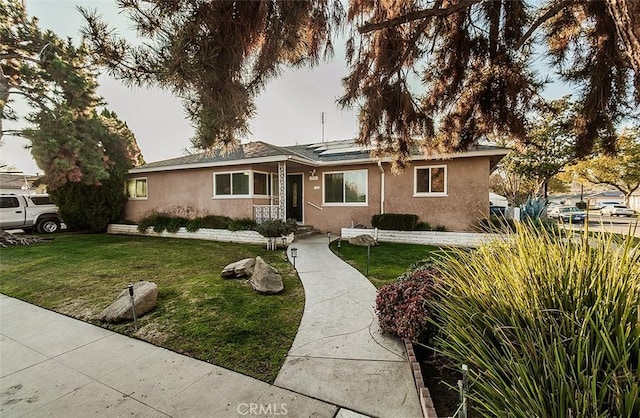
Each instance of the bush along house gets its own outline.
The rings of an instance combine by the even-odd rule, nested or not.
[[[358,146],[351,140],[291,146],[277,146],[258,141],[243,144],[230,153],[209,152],[149,163],[130,170],[126,188],[129,199],[125,206],[125,219],[136,221],[154,211],[187,217],[211,215],[224,215],[234,218],[254,218],[258,223],[270,219],[295,219],[298,223],[312,226],[322,231],[338,233],[342,227],[358,225],[370,227],[373,215],[386,213],[417,214],[422,222],[442,226],[451,231],[471,231],[489,212],[489,175],[498,162],[508,153],[508,149],[489,146],[478,146],[461,153],[427,156],[417,153],[411,157],[411,165],[398,175],[392,174],[390,160],[372,158],[368,149]]]

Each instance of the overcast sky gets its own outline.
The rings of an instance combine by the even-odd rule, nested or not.
[[[325,111],[325,136],[326,140],[353,138],[357,133],[356,112],[341,110],[334,102],[342,93],[341,80],[347,73],[343,45],[336,45],[335,59],[316,68],[284,72],[281,77],[271,82],[257,100],[257,116],[251,121],[252,135],[248,140],[260,140],[278,145],[287,145],[320,141],[322,133],[321,113]],[[124,87],[119,81],[104,76],[99,78],[100,86],[97,92],[106,99],[107,107],[117,113],[120,118],[126,122],[135,135],[144,157],[147,162],[173,158],[181,155],[195,132],[185,117],[180,101],[166,91]],[[41,28],[51,29],[60,36],[79,38],[79,29],[84,20],[75,8],[79,4],[90,9],[97,9],[118,32],[126,36],[135,36],[131,24],[125,16],[119,14],[113,0],[27,0],[27,11],[29,15],[38,17]],[[23,148],[29,142],[15,137],[4,137],[0,153],[0,160],[28,174],[41,171],[32,159],[29,151]]]
[[[344,57],[344,44],[336,41],[334,59],[313,69],[288,70],[268,85],[257,101],[257,115],[251,122],[252,134],[245,142],[259,140],[278,145],[319,142],[322,134],[321,113],[325,111],[325,139],[330,140],[354,138],[357,133],[357,120],[356,111],[342,110],[336,105],[336,100],[342,93],[341,79],[348,73]],[[118,114],[119,118],[125,121],[134,133],[146,161],[151,162],[180,156],[195,132],[184,114],[180,101],[166,91],[124,87],[121,83],[106,76],[101,76],[98,93],[106,99],[107,107]],[[38,17],[41,28],[51,29],[60,36],[79,38],[79,29],[83,23],[83,18],[75,8],[79,4],[89,9],[96,9],[120,34],[130,38],[135,36],[132,25],[124,15],[119,14],[113,0],[26,0],[28,15]],[[14,137],[4,137],[0,153],[0,161],[13,166],[29,175],[40,171],[26,148],[27,141]]]

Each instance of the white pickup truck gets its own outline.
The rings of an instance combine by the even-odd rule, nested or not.
[[[58,208],[53,204],[48,195],[43,194],[29,195],[0,194],[0,229],[4,230],[9,229],[22,229],[26,232],[34,230],[39,233],[53,233],[60,230],[62,222],[58,214]]]

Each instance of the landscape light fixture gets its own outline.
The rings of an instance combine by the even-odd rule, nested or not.
[[[337,245],[339,257],[341,257],[341,237],[339,237],[337,241]]]
[[[330,245],[331,241],[331,232],[327,232],[327,237]]]
[[[292,247],[291,250],[291,256],[293,260],[293,264],[294,270],[296,266],[297,248],[293,247]]]

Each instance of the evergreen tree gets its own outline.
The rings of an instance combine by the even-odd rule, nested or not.
[[[32,126],[9,133],[23,136],[31,141],[31,152],[38,165],[45,173],[44,180],[66,224],[74,228],[103,230],[108,222],[119,218],[124,202],[124,179],[129,169],[143,161],[134,137],[126,125],[114,114],[105,110],[98,113],[103,104],[102,98],[97,95],[97,68],[89,62],[86,48],[82,45],[75,47],[70,39],[63,40],[50,31],[41,31],[36,18],[28,18],[22,2],[12,0],[0,4],[0,67],[2,69],[0,110],[3,118],[16,120],[21,116]],[[18,115],[11,108],[12,95],[23,97],[32,109],[27,115]]]
[[[581,86],[580,102],[584,111],[575,121],[577,155],[588,155],[599,137],[606,152],[614,151],[615,125],[640,103],[640,8],[638,0],[549,0],[532,5],[525,0],[422,0],[388,1],[350,0],[346,20],[352,27],[346,53],[352,72],[344,79],[345,93],[338,102],[344,106],[360,106],[359,144],[376,146],[378,155],[393,155],[400,169],[416,145],[428,150],[462,150],[490,135],[506,135],[525,142],[527,135],[527,115],[538,103],[542,82],[532,69],[533,51],[546,48],[560,77]],[[345,17],[339,0],[301,1],[261,0],[257,1],[161,0],[118,0],[119,7],[130,16],[145,44],[134,48],[118,36],[95,14],[83,9],[87,22],[85,30],[96,59],[118,77],[133,84],[150,84],[169,88],[184,99],[187,112],[196,125],[201,147],[232,145],[248,133],[247,121],[255,112],[254,100],[266,82],[276,76],[283,65],[314,65],[331,51],[331,35],[344,23]]]

